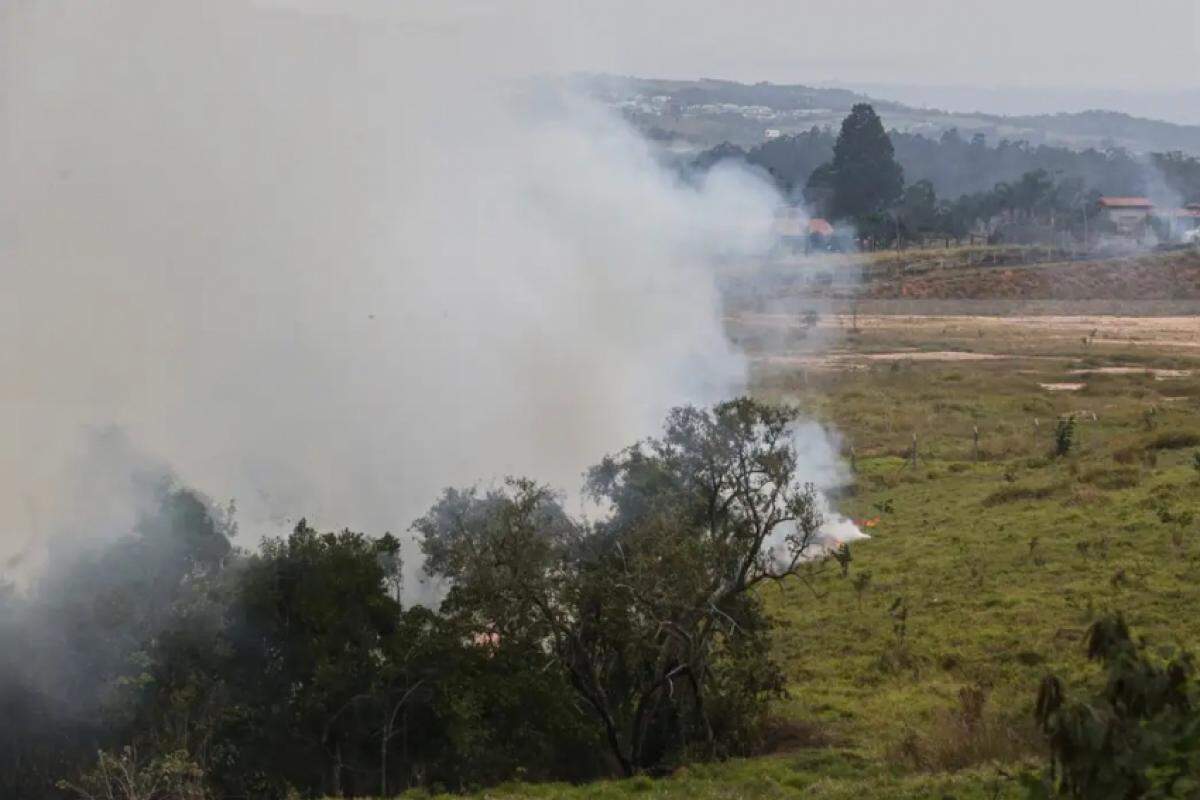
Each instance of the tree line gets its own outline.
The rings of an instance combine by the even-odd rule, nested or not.
[[[1082,236],[1089,210],[1102,195],[1159,197],[1170,203],[1200,202],[1200,159],[1176,151],[1139,156],[1119,148],[1075,150],[1063,147],[1004,140],[990,146],[981,133],[968,140],[952,129],[935,139],[918,134],[886,131],[871,105],[858,104],[845,119],[839,132],[816,127],[795,135],[776,138],[748,150],[726,143],[704,152],[693,160],[688,169],[703,171],[722,160],[742,161],[765,173],[785,197],[808,206],[816,214],[853,224],[862,237],[880,241],[941,237],[961,240],[981,222],[1003,217],[1010,223],[1009,236],[1021,235],[1017,229],[1033,224]]]
[[[790,412],[741,399],[708,409],[680,408],[670,414],[662,434],[605,458],[587,473],[586,492],[607,513],[592,521],[568,514],[559,495],[533,480],[513,479],[493,488],[448,489],[413,526],[427,578],[449,588],[437,606],[405,604],[400,540],[348,531],[320,532],[302,519],[286,537],[268,539],[254,552],[234,546],[235,514],[164,478],[154,504],[128,535],[111,544],[62,555],[33,590],[0,593],[0,709],[0,796],[17,799],[65,796],[207,798],[368,795],[388,796],[414,786],[462,790],[511,778],[574,780],[666,770],[687,760],[753,752],[760,738],[767,702],[783,691],[783,675],[769,653],[770,622],[754,587],[819,571],[816,537],[821,522],[813,492],[798,476]]]

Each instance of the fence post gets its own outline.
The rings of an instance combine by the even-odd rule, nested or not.
[[[973,453],[975,462],[980,460],[980,449],[979,445],[980,437],[978,425],[975,425],[973,431]]]
[[[914,431],[912,435],[911,461],[911,465],[915,470],[918,465],[918,440],[917,435]]]

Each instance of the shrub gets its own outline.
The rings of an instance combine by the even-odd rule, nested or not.
[[[208,795],[205,789],[203,772],[184,751],[163,754],[143,763],[133,748],[126,747],[116,754],[100,750],[94,767],[82,774],[76,783],[64,781],[59,784],[59,788],[76,794],[86,800],[175,800],[206,800]]]
[[[1073,414],[1064,418],[1060,418],[1056,424],[1055,435],[1055,447],[1054,452],[1057,457],[1064,457],[1069,454],[1074,443],[1076,422]]]
[[[1192,431],[1171,430],[1173,431],[1163,431],[1150,438],[1145,447],[1151,450],[1173,450],[1194,447],[1200,445],[1200,434]]]
[[[1146,452],[1142,446],[1138,445],[1128,445],[1118,449],[1113,452],[1113,460],[1119,464],[1134,464],[1143,461]]]
[[[990,713],[987,706],[988,691],[979,685],[960,688],[957,706],[936,712],[928,726],[921,732],[910,730],[893,751],[892,757],[909,767],[934,772],[955,771],[990,762],[1012,763],[1036,752],[1037,729],[1031,724],[1004,720]]]
[[[1141,482],[1141,471],[1136,467],[1123,466],[1116,468],[1095,467],[1084,472],[1080,477],[1081,481],[1106,490],[1117,490],[1135,487]]]
[[[1038,485],[1020,484],[1012,484],[1001,488],[984,498],[983,503],[986,507],[1025,500],[1040,500],[1048,498],[1061,491],[1065,488],[1066,484],[1062,482]]]
[[[1043,679],[1036,702],[1035,717],[1048,742],[1052,755],[1045,775],[1027,781],[1034,797],[1101,798],[1195,797],[1195,776],[1200,770],[1200,721],[1192,660],[1187,654],[1175,654],[1163,660],[1149,655],[1144,644],[1135,644],[1121,615],[1099,619],[1089,630],[1087,656],[1105,666],[1106,685],[1094,696],[1080,700],[1068,700],[1062,680],[1052,675]]]

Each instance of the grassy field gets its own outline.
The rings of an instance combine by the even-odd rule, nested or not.
[[[854,467],[836,501],[843,512],[855,518],[880,518],[869,541],[854,544],[848,576],[830,568],[810,589],[798,584],[766,594],[780,625],[775,647],[789,675],[789,695],[775,710],[772,753],[758,758],[687,767],[668,778],[604,782],[578,787],[505,785],[477,797],[848,798],[1000,798],[1024,796],[1012,775],[1041,763],[1040,743],[1030,720],[1038,680],[1051,671],[1082,687],[1097,677],[1082,655],[1084,630],[1102,612],[1121,609],[1139,634],[1158,644],[1196,648],[1200,637],[1200,529],[1186,512],[1200,516],[1200,472],[1193,463],[1200,448],[1200,322],[1192,320],[1036,319],[860,319],[858,333],[847,332],[847,320],[828,320],[804,333],[785,319],[765,317],[732,322],[766,334],[755,340],[754,392],[767,399],[797,403],[838,431]],[[1074,444],[1066,457],[1053,456],[1056,422],[1066,414],[1076,418]],[[825,343],[819,358],[805,350],[817,339]],[[917,434],[917,465],[907,457]]]

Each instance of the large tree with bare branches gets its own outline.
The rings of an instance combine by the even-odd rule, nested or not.
[[[548,667],[560,668],[602,730],[619,769],[627,774],[647,769],[687,749],[701,748],[713,753],[744,745],[767,696],[783,686],[764,641],[768,625],[753,587],[815,570],[815,538],[821,522],[812,487],[799,480],[789,411],[741,399],[704,409],[685,407],[670,412],[662,438],[648,439],[602,461],[588,473],[587,490],[605,514],[597,523],[572,519],[551,490],[528,480],[513,480],[490,492],[449,490],[415,527],[422,536],[427,572],[451,581],[444,611],[473,623],[482,641],[521,640],[545,652]]]

